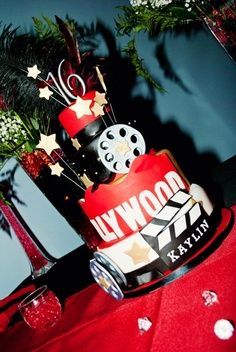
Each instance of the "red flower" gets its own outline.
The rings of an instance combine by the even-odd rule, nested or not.
[[[23,152],[21,158],[21,163],[26,172],[34,179],[38,177],[45,166],[47,166],[51,161],[51,160],[44,150],[36,150],[32,152]]]

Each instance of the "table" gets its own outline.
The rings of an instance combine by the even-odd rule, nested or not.
[[[63,352],[67,351],[74,352],[98,352],[102,351],[109,352],[133,351],[142,352],[236,352],[236,331],[229,340],[221,340],[214,334],[214,325],[217,320],[224,319],[236,324],[236,223],[233,228],[217,250],[204,261],[192,270],[180,278],[166,286],[140,297],[116,301],[102,290],[95,284],[91,284],[81,290],[70,295],[63,301],[63,314],[61,320],[52,328],[45,332],[36,332],[30,329],[23,321],[19,321],[9,328],[0,333],[0,347],[2,352]],[[206,289],[217,293],[218,302],[207,307],[202,295]],[[138,327],[138,319],[148,317],[152,323],[149,330],[142,333]],[[71,268],[71,273],[76,281],[76,274],[80,266]],[[231,207],[236,216],[236,206]]]

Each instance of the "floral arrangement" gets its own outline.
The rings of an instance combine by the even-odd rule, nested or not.
[[[127,54],[135,68],[136,72],[159,90],[163,92],[163,88],[158,85],[146,69],[137,52],[135,37],[139,32],[146,32],[152,37],[156,37],[161,33],[169,30],[173,31],[174,29],[188,26],[195,22],[203,22],[207,24],[211,31],[216,30],[215,35],[219,34],[225,45],[228,44],[234,49],[235,59],[236,57],[235,51],[236,43],[236,24],[235,1],[199,0],[130,0],[130,5],[119,7],[120,12],[115,20],[117,33],[121,36],[127,35],[131,38],[123,50]]]
[[[50,160],[44,150],[36,150],[36,148],[40,138],[40,133],[46,134],[50,126],[50,119],[44,118],[44,116],[36,115],[27,116],[27,115],[20,116],[16,111],[9,109],[4,110],[0,110],[0,157],[3,162],[14,156],[25,168],[25,169],[33,179],[37,178],[45,165],[49,164]]]
[[[19,159],[21,158],[22,153],[27,152],[25,151],[32,152],[35,147],[39,138],[39,130],[43,132],[44,130],[42,124],[40,129],[39,126],[39,122],[36,117],[32,117],[29,119],[26,117],[22,118],[13,110],[0,110],[0,157],[4,159],[6,158],[15,157]]]
[[[63,103],[56,98],[58,77],[58,66],[63,59],[64,63],[62,73],[62,79],[66,80],[69,75],[79,74],[89,90],[99,84],[95,68],[96,64],[102,66],[104,60],[93,55],[96,45],[95,32],[94,28],[81,27],[72,19],[67,18],[63,21],[55,15],[55,22],[46,17],[33,19],[35,29],[29,33],[22,33],[17,29],[13,29],[9,26],[5,26],[0,34],[0,164],[4,165],[7,160],[14,157],[18,160],[32,178],[36,179],[44,168],[52,162],[44,149],[38,147],[42,135],[46,136],[56,134],[62,145],[67,141],[57,119],[58,113],[64,108]],[[79,96],[81,87],[71,80],[75,94]],[[4,189],[0,188],[0,199],[4,199]],[[54,96],[49,100],[52,90],[54,90]]]
[[[23,146],[27,137],[27,133],[18,114],[13,111],[0,111],[0,132],[1,148],[0,150],[1,156],[6,157],[10,154],[11,156],[14,152],[17,154],[18,145],[23,148]]]

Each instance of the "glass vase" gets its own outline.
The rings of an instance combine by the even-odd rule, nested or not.
[[[28,258],[31,267],[32,277],[33,279],[45,273],[55,264],[56,260],[50,256],[49,259],[40,247],[40,245],[37,241],[36,236],[35,239],[29,228],[26,230],[27,226],[17,210],[14,205],[9,205],[4,202],[0,199],[0,210],[8,223],[14,231],[16,236],[24,250],[24,251]]]
[[[228,2],[223,6],[219,9],[211,11],[213,12],[204,18],[204,21],[207,27],[218,42],[234,62],[236,62],[236,5],[235,1],[231,1],[233,2]]]

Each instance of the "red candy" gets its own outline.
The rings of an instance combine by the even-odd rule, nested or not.
[[[62,312],[60,303],[57,297],[52,291],[48,290],[46,286],[45,286],[35,291],[39,291],[38,295],[30,300],[31,294],[20,304],[19,308],[22,315],[25,321],[31,328],[39,330],[44,330],[53,326],[54,326],[61,316],[61,312]],[[42,288],[41,294],[39,293]]]

